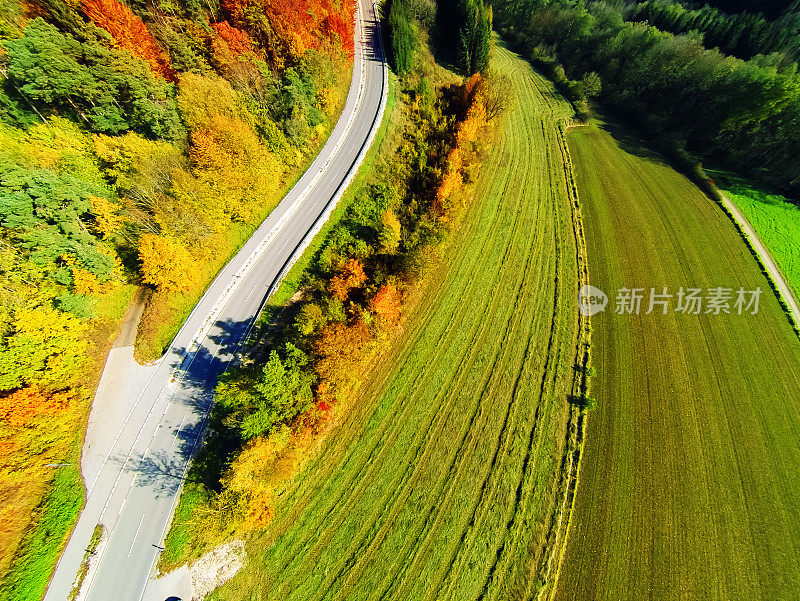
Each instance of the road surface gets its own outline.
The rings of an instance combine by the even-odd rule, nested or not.
[[[358,1],[353,79],[344,110],[325,147],[303,176],[210,286],[149,379],[133,392],[134,401],[113,440],[94,472],[85,474],[87,501],[47,589],[45,601],[65,601],[73,586],[93,530],[99,522],[107,529],[108,541],[98,552],[97,564],[85,581],[82,598],[91,601],[142,601],[177,498],[182,478],[204,424],[218,375],[225,369],[264,301],[292,258],[296,256],[325,219],[354,174],[378,126],[385,102],[386,74],[375,7],[367,0]]]

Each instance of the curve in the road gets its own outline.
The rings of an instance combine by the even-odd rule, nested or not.
[[[88,483],[86,503],[51,580],[44,601],[64,601],[70,593],[95,526],[101,522],[109,535],[82,590],[84,600],[141,601],[163,537],[170,522],[185,471],[203,429],[218,375],[227,367],[269,294],[327,219],[355,173],[380,123],[386,100],[387,76],[376,6],[368,0],[358,0],[353,79],[344,110],[327,143],[311,166],[235,257],[222,270],[192,312],[148,382],[137,391],[121,391],[120,400],[135,398],[122,425],[99,468]]]

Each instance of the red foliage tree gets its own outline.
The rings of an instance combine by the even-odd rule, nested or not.
[[[355,6],[352,0],[223,0],[223,7],[235,25],[246,29],[259,40],[269,55],[273,64],[280,67],[287,61],[294,62],[309,49],[322,50],[336,46],[344,49],[351,58],[353,54],[354,10]]]
[[[111,34],[120,48],[125,49],[148,63],[152,72],[171,81],[175,81],[176,73],[170,66],[166,57],[156,43],[146,26],[128,7],[116,0],[80,0],[81,9],[88,18]]]
[[[255,62],[259,57],[258,49],[246,32],[231,25],[226,21],[211,25],[216,35],[211,42],[210,46],[214,63],[222,75],[232,82],[237,80],[241,83],[259,81],[259,73]]]
[[[212,25],[212,28],[216,34],[214,42],[225,46],[227,50],[235,56],[239,56],[245,54],[250,54],[254,52],[254,44],[245,31],[231,26],[226,20]]]

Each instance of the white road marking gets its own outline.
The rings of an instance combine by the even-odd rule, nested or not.
[[[178,428],[175,432],[173,442],[171,446],[174,447],[177,441],[177,438],[181,430],[183,425],[186,418],[186,414],[185,414],[182,419]]]
[[[129,549],[128,556],[129,558],[131,554],[140,530],[142,523],[143,523],[144,515],[142,515],[133,540]]]
[[[244,300],[246,302],[257,288],[257,286],[254,286],[247,295]]]

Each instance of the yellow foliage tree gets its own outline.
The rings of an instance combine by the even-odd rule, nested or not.
[[[391,253],[396,252],[402,237],[402,230],[400,222],[393,211],[388,209],[382,213],[381,220],[381,225],[379,233],[379,241],[382,247],[386,252]]]
[[[122,217],[119,213],[119,206],[106,198],[90,195],[89,199],[92,205],[92,212],[95,217],[97,230],[104,240],[108,239],[112,235],[116,232],[123,221]]]
[[[282,168],[279,162],[261,143],[252,128],[243,121],[220,113],[211,118],[208,126],[194,130],[191,135],[192,145],[191,156],[196,177],[215,194],[217,200],[231,219],[247,222],[252,221],[266,203],[273,199],[282,175]]]
[[[18,308],[13,313],[8,327],[0,344],[0,390],[11,390],[35,384],[43,386],[66,386],[73,380],[85,359],[88,343],[85,339],[85,324],[74,315],[44,306]]]
[[[267,526],[274,513],[273,502],[276,486],[292,475],[296,466],[280,461],[291,440],[291,431],[287,426],[283,426],[268,436],[257,437],[244,449],[233,463],[223,479],[223,498],[229,504],[234,505],[234,511],[242,518],[245,529],[259,529]]]
[[[73,280],[75,292],[82,295],[97,295],[106,293],[109,288],[108,283],[101,284],[95,275],[88,271],[80,268],[72,267]]]
[[[178,99],[178,104],[183,117],[190,129],[209,128],[213,119],[219,115],[223,115],[230,118],[240,118],[242,114],[237,98],[236,93],[228,81],[218,76],[206,76],[188,73],[181,74]]]
[[[141,273],[143,282],[154,286],[163,291],[187,291],[191,289],[192,275],[195,263],[188,251],[179,240],[164,236],[153,234],[144,234],[139,241],[139,257],[141,265]]]

